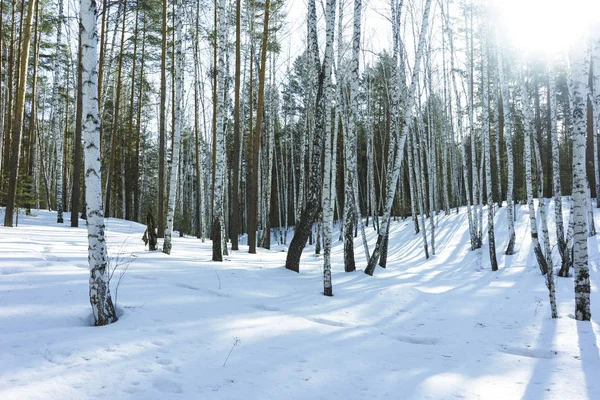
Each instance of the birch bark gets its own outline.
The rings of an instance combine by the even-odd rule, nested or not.
[[[404,148],[410,125],[415,98],[416,89],[418,82],[419,73],[423,50],[425,43],[425,37],[428,30],[429,20],[429,14],[431,6],[431,0],[426,0],[424,7],[423,19],[419,36],[417,50],[415,56],[415,64],[412,71],[411,84],[410,88],[407,94],[407,100],[405,104],[404,123],[401,136],[397,142],[397,149],[394,157],[393,168],[391,174],[391,179],[388,183],[388,188],[386,192],[384,213],[381,227],[376,246],[372,253],[365,271],[369,276],[373,274],[381,253],[382,241],[387,237],[395,189],[398,181]]]
[[[83,122],[85,175],[88,241],[88,260],[90,269],[89,290],[90,301],[96,326],[109,324],[117,320],[116,314],[109,288],[109,276],[106,243],[104,232],[104,217],[102,205],[102,191],[100,169],[100,131],[99,124],[97,87],[98,81],[98,63],[97,46],[98,42],[97,27],[98,14],[95,0],[80,0],[80,20],[81,26],[83,55],[82,60],[83,82],[82,94],[83,106]]]
[[[588,73],[588,66],[583,48],[575,48],[572,52],[572,112],[574,130],[573,135],[573,193],[572,197],[573,207],[573,255],[575,302],[575,320],[591,320],[590,301],[590,276],[588,262],[588,246],[586,234],[585,210],[586,194],[586,145],[587,103],[588,95],[587,91]]]
[[[530,228],[532,241],[532,245],[536,259],[542,275],[545,275],[548,269],[546,261],[539,242],[538,236],[536,215],[533,194],[531,169],[532,167],[531,163],[532,155],[531,157],[532,123],[532,116],[528,93],[525,83],[524,77],[520,77],[520,83],[521,95],[524,112],[524,119],[525,141],[524,145],[525,149],[525,168],[526,182],[527,198],[530,220]]]
[[[170,254],[172,246],[172,239],[173,223],[175,208],[175,202],[178,183],[179,162],[181,134],[182,114],[183,87],[184,81],[183,75],[184,67],[184,58],[182,50],[183,8],[182,0],[177,0],[175,15],[176,22],[175,61],[175,89],[176,93],[175,98],[175,119],[173,140],[172,163],[170,172],[169,187],[169,193],[167,219],[167,225],[165,230],[163,246],[163,253]]]

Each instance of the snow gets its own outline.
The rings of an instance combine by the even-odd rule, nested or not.
[[[112,260],[122,259],[111,283],[120,316],[118,323],[103,327],[90,327],[91,312],[88,295],[87,237],[85,227],[71,228],[67,213],[64,225],[57,225],[55,213],[36,209],[33,217],[19,215],[19,228],[0,228],[0,399],[77,399],[90,398],[133,399],[455,399],[586,399],[600,399],[599,323],[574,321],[573,278],[557,278],[558,320],[551,320],[547,289],[531,252],[527,207],[517,207],[516,255],[504,256],[506,240],[506,207],[497,210],[496,237],[499,272],[490,272],[486,235],[482,250],[470,252],[466,210],[440,217],[436,237],[436,256],[424,260],[421,235],[415,235],[411,220],[392,222],[387,270],[378,267],[373,278],[360,271],[343,273],[343,248],[335,228],[332,261],[334,298],[322,296],[322,256],[314,256],[314,247],[306,246],[299,275],[284,269],[285,245],[250,256],[245,245],[219,263],[211,262],[211,242],[174,235],[172,255],[145,251],[141,239],[145,226],[117,219],[107,219],[107,241]],[[593,318],[600,315],[598,280],[599,247],[597,237],[589,238]],[[355,243],[357,266],[362,269],[366,264],[359,237]],[[127,263],[128,270],[115,294],[115,284]],[[371,250],[377,238],[372,228],[367,229]],[[553,218],[549,218],[549,230],[554,231]],[[553,217],[553,204],[547,214]]]

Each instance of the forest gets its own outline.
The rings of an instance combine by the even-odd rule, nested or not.
[[[146,305],[134,301],[152,283],[166,300],[185,288],[195,296],[211,298],[210,308],[230,313],[227,301],[252,309],[340,329],[370,325],[364,337],[376,335],[384,322],[366,322],[376,314],[382,321],[434,295],[470,310],[469,292],[456,296],[465,281],[489,313],[501,312],[500,320],[518,319],[532,333],[547,334],[534,348],[498,343],[500,353],[544,362],[542,377],[533,363],[525,392],[512,387],[497,398],[598,398],[600,387],[588,374],[600,367],[599,327],[591,315],[599,300],[596,280],[600,250],[596,238],[600,185],[598,142],[600,131],[600,8],[591,1],[569,10],[562,2],[459,0],[305,0],[54,0],[0,0],[0,217],[0,298],[12,299],[0,312],[0,322],[25,306],[33,294],[15,294],[27,281],[46,287],[33,266],[40,260],[56,274],[80,274],[80,314],[90,326],[144,324],[150,320],[130,315]],[[157,378],[152,386],[162,399],[183,392],[190,398],[240,398],[247,389],[251,399],[272,395],[308,398],[288,388],[255,387],[248,381],[234,391],[234,379],[249,379],[247,370],[239,366],[235,378],[207,395],[168,378]],[[472,393],[415,381],[394,397],[395,384],[381,386],[377,398],[493,397],[495,384],[479,383]],[[443,358],[459,357],[461,346],[445,343],[429,330],[424,336],[400,335],[401,346],[440,345]],[[580,385],[557,392],[546,387],[567,354],[582,376],[568,375]],[[49,387],[22,389],[0,384],[0,398],[46,398]],[[363,398],[352,391],[340,393],[312,386],[309,398]],[[50,363],[76,367],[65,344],[54,356],[39,348]],[[378,295],[411,296],[422,293],[394,311]],[[146,398],[136,384],[120,395],[109,385],[111,397]],[[494,325],[493,317],[465,317],[452,310],[466,324]],[[322,311],[319,317],[307,316],[294,296]],[[93,397],[95,389],[86,386],[86,392],[59,392],[77,398]],[[244,343],[236,336],[223,368]],[[300,342],[328,341],[320,331]],[[3,337],[17,341],[19,323]],[[252,361],[269,352],[261,347],[253,349]],[[330,359],[312,372],[335,368]],[[0,368],[3,374],[20,379],[12,368]],[[478,368],[469,361],[462,379]],[[435,307],[422,313],[437,322]],[[327,310],[352,316],[332,319]],[[390,344],[378,342],[381,358]],[[485,354],[479,346],[463,353]],[[282,303],[268,303],[267,298],[280,296]],[[359,306],[378,308],[372,316]],[[575,334],[580,342],[562,346]],[[511,312],[497,303],[510,300]],[[335,347],[343,355],[352,345]],[[212,327],[214,336],[227,324]],[[170,309],[157,308],[165,319]],[[341,385],[342,376],[330,378]]]

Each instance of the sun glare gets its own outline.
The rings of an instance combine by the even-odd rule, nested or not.
[[[600,23],[600,0],[493,0],[491,9],[492,17],[496,22],[500,40],[504,41],[507,46],[512,47],[516,50],[531,53],[553,53],[565,51],[568,47],[581,41],[585,34],[589,33],[592,28],[596,29]]]

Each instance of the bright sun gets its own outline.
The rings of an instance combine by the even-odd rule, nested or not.
[[[585,34],[589,32],[591,27],[600,25],[600,0],[492,0],[491,5],[492,18],[496,20],[499,33],[505,44],[515,49],[529,53],[553,53],[565,51],[569,46],[578,42]]]

